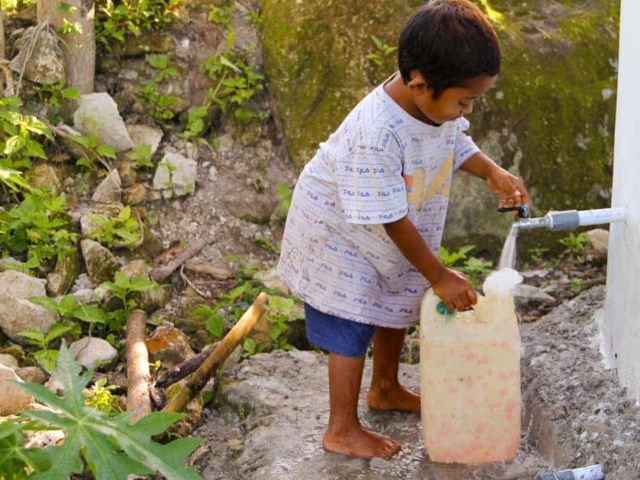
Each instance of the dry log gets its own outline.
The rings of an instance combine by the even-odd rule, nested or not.
[[[145,342],[146,313],[141,310],[134,310],[129,315],[127,319],[126,332],[126,353],[128,386],[127,395],[127,411],[134,412],[130,421],[133,423],[145,415],[151,413],[152,409],[149,389],[150,375],[148,351]]]
[[[227,279],[233,277],[235,273],[232,269],[225,267],[216,266],[208,263],[201,262],[194,260],[189,260],[185,262],[184,267],[191,272],[203,274],[211,276],[215,278],[223,279]]]
[[[228,357],[238,344],[240,344],[248,335],[255,325],[266,312],[265,304],[269,298],[267,294],[261,293],[236,324],[219,343],[217,347],[206,359],[186,384],[170,402],[165,406],[164,411],[171,412],[180,412],[185,410],[188,404],[202,389],[215,372],[217,367]]]
[[[203,239],[198,240],[198,241],[188,245],[177,255],[169,262],[167,264],[160,267],[153,268],[150,273],[151,279],[159,283],[163,281],[167,278],[179,267],[187,260],[196,255],[207,243],[207,241]]]
[[[218,341],[196,356],[193,357],[172,368],[166,372],[155,382],[155,386],[159,388],[165,388],[175,383],[189,375],[198,369],[209,355],[215,350],[219,343]]]

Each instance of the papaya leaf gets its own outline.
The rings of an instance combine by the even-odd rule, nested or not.
[[[151,437],[162,432],[183,415],[157,411],[142,418],[133,425],[128,424],[132,413],[123,413],[111,418],[105,413],[86,406],[82,391],[92,377],[92,370],[81,375],[81,368],[72,358],[64,342],[60,349],[57,371],[55,375],[65,390],[65,397],[59,397],[41,385],[25,383],[20,386],[39,401],[51,407],[56,411],[24,411],[25,416],[65,431],[65,440],[62,444],[43,449],[51,461],[51,468],[37,477],[43,479],[58,480],[82,473],[84,460],[97,480],[126,478],[132,474],[147,474],[158,473],[170,480],[196,480],[200,478],[196,470],[190,467],[183,467],[183,463],[190,453],[203,443],[203,439],[185,438],[173,441],[165,445],[153,441]]]

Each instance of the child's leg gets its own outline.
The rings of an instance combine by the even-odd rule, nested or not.
[[[398,379],[399,361],[404,341],[406,330],[377,327],[373,338],[373,372],[370,389],[367,395],[367,403],[371,409],[388,410],[420,411],[420,399],[419,395],[401,386]]]
[[[365,429],[360,424],[357,412],[359,395],[364,364],[364,357],[349,357],[331,353],[329,357],[329,375],[330,409],[329,425],[323,439],[323,446],[326,450],[353,456],[365,458],[379,457],[384,458],[389,458],[396,454],[401,448],[400,444],[390,438]]]

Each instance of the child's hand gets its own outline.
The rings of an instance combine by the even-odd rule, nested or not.
[[[437,282],[431,284],[434,292],[443,302],[448,310],[452,312],[455,310],[463,311],[468,309],[477,302],[477,294],[468,280],[462,273],[446,268],[440,277]]]
[[[529,203],[529,196],[526,188],[520,179],[503,169],[496,166],[486,179],[486,183],[489,189],[499,197],[499,208],[504,207],[510,208]]]

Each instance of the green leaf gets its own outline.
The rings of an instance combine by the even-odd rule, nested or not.
[[[56,365],[58,358],[59,352],[56,350],[45,349],[47,350],[40,350],[34,353],[34,357],[40,366],[46,371],[51,374],[55,371]]]
[[[209,317],[205,323],[205,327],[211,336],[217,339],[221,339],[224,331],[224,320],[221,316],[216,315]]]
[[[156,472],[169,479],[196,480],[200,478],[196,469],[183,467],[184,461],[196,447],[203,443],[202,439],[186,438],[163,445],[153,441],[151,437],[162,432],[183,415],[158,412],[145,416],[133,425],[129,425],[130,413],[125,413],[109,418],[106,413],[95,410],[85,405],[82,391],[92,377],[91,371],[81,375],[81,367],[71,358],[65,343],[61,348],[55,376],[64,387],[65,397],[59,397],[41,385],[21,384],[22,388],[41,402],[53,408],[57,413],[49,411],[26,411],[26,416],[62,429],[66,435],[64,443],[45,449],[50,458],[55,460],[49,470],[38,478],[57,480],[81,473],[84,459],[95,477],[99,479],[123,479],[133,474],[148,474]]]
[[[114,159],[116,158],[116,154],[113,148],[108,145],[104,144],[99,146],[96,149],[96,153],[97,153],[102,156],[109,158]]]
[[[28,329],[20,332],[19,331],[19,335],[38,343],[33,344],[39,345],[44,344],[45,336],[43,332],[38,330],[32,329]]]

